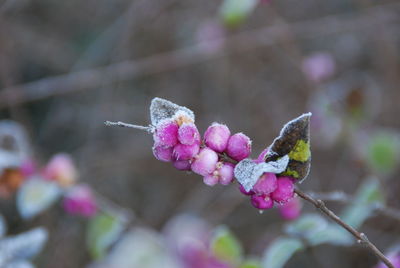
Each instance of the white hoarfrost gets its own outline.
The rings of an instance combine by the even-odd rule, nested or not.
[[[244,188],[246,191],[250,191],[256,183],[259,178],[263,173],[267,172],[276,173],[276,174],[281,173],[285,170],[288,164],[290,156],[286,155],[276,161],[271,161],[267,163],[256,163],[250,159],[245,159],[239,162],[236,166],[234,170],[234,174],[238,181]]]
[[[161,122],[165,120],[174,118],[175,117],[180,115],[184,115],[190,118],[194,121],[195,119],[194,113],[189,109],[185,107],[181,106],[178,105],[170,101],[160,98],[157,97],[152,100],[150,107],[151,125],[156,126]]]

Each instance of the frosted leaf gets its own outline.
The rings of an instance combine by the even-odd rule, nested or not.
[[[43,179],[39,177],[29,179],[23,184],[19,190],[17,196],[17,207],[20,214],[24,219],[28,219],[33,217],[50,207],[57,199],[61,195],[61,190],[58,185],[54,182]]]
[[[269,150],[265,157],[265,162],[273,161],[280,157],[287,155],[289,156],[289,162],[287,168],[282,174],[282,175],[294,177],[301,182],[303,180],[308,176],[310,168],[311,162],[310,139],[310,121],[311,113],[306,113],[288,122],[282,129],[279,136],[277,137],[269,147]]]
[[[3,237],[6,232],[7,226],[6,228],[6,223],[3,216],[1,214],[0,217],[0,238]]]
[[[0,123],[0,145],[3,150],[5,146],[12,152],[16,154],[21,158],[26,158],[31,154],[31,150],[29,141],[25,130],[23,126],[18,123],[11,120],[2,120]]]
[[[8,151],[0,149],[0,174],[2,173],[4,169],[9,168],[16,168],[20,166],[22,162],[21,160],[22,160],[20,156],[15,153]]]
[[[173,103],[170,101],[160,98],[154,98],[151,103],[150,108],[151,123],[153,126],[157,126],[158,124],[164,120],[171,119],[178,116],[179,115],[183,115],[190,118],[194,122],[195,118],[194,113],[189,109],[185,107],[177,105],[178,104]]]
[[[256,163],[250,159],[245,159],[241,161],[236,165],[234,170],[234,174],[238,181],[244,188],[246,191],[250,191],[256,183],[259,178],[263,173],[267,172],[276,173],[276,174],[281,173],[286,170],[289,161],[289,157],[290,156],[286,155],[275,161],[271,161],[267,163]]]
[[[19,260],[15,261],[11,262],[13,263],[9,263],[4,266],[0,266],[2,267],[7,268],[34,268],[35,266],[29,262],[24,260]]]
[[[20,234],[0,240],[0,251],[1,253],[0,258],[2,263],[6,263],[14,260],[23,259],[27,259],[32,257],[38,254],[42,249],[48,238],[48,233],[46,229],[39,227],[24,233]]]

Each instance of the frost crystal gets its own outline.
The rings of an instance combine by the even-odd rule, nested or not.
[[[285,171],[289,161],[289,157],[290,156],[286,155],[275,161],[271,161],[267,163],[256,163],[250,159],[245,159],[239,162],[236,166],[234,170],[234,174],[238,181],[244,188],[246,191],[250,191],[263,173],[268,172],[279,174]]]
[[[189,109],[185,107],[177,105],[178,104],[173,103],[170,101],[160,98],[154,98],[151,103],[150,108],[151,123],[153,126],[157,126],[160,122],[164,120],[173,118],[177,116],[179,114],[183,114],[190,118],[194,122],[195,118],[194,113]]]

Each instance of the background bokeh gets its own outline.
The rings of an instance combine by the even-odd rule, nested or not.
[[[213,225],[227,224],[243,243],[247,254],[260,255],[268,243],[281,234],[284,222],[275,210],[260,215],[238,191],[236,185],[209,187],[203,184],[200,176],[177,171],[169,165],[155,160],[152,154],[152,138],[147,133],[129,129],[104,127],[104,120],[121,121],[145,125],[149,123],[149,105],[152,98],[161,97],[192,109],[196,115],[196,123],[201,133],[214,121],[226,123],[233,132],[244,132],[253,139],[253,157],[270,144],[285,122],[307,111],[314,112],[312,135],[313,162],[309,178],[301,185],[301,189],[317,192],[343,191],[351,195],[367,176],[378,176],[385,193],[388,206],[400,209],[397,151],[393,152],[396,142],[389,143],[377,157],[370,149],[373,135],[385,135],[397,140],[400,126],[400,4],[395,1],[344,0],[318,1],[275,0],[259,3],[240,21],[231,21],[220,13],[222,1],[166,0],[91,0],[87,1],[21,0],[1,0],[0,5],[0,118],[16,120],[27,128],[37,163],[44,163],[56,152],[70,153],[78,166],[81,180],[115,203],[134,211],[141,224],[157,229],[161,228],[175,215],[185,212],[196,213]],[[84,267],[92,261],[85,247],[85,220],[68,215],[57,205],[31,221],[22,221],[15,210],[14,200],[1,200],[1,212],[7,220],[11,234],[39,225],[47,226],[51,234],[44,251],[34,260],[38,267]],[[296,254],[286,267],[372,267],[377,261],[364,247],[338,247],[323,245]],[[400,239],[400,221],[378,214],[367,221],[361,228],[383,251]],[[327,202],[332,209],[339,210],[343,206],[336,202]],[[315,211],[307,203],[304,211]]]

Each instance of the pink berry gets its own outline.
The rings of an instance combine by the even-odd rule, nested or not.
[[[215,169],[218,161],[218,156],[216,152],[206,147],[206,148],[201,149],[199,153],[194,159],[191,166],[192,171],[200,175],[205,176],[212,173]]]
[[[218,171],[219,179],[219,183],[223,185],[227,185],[231,183],[233,181],[234,175],[234,165],[231,163],[224,163],[220,169]]]
[[[78,177],[78,173],[76,168],[71,157],[66,154],[61,153],[53,156],[45,168],[43,172],[44,177],[48,179],[57,181],[60,185],[65,186],[69,186],[75,183]]]
[[[174,148],[173,151],[173,155],[174,159],[179,160],[188,160],[192,159],[195,155],[197,155],[200,149],[200,145],[196,143],[191,145],[186,145],[178,143]]]
[[[93,216],[97,211],[97,207],[94,195],[91,190],[87,185],[77,185],[68,191],[63,202],[63,206],[66,211],[71,214],[79,215],[87,217]]]
[[[179,127],[178,134],[178,139],[180,143],[187,145],[191,145],[195,143],[200,143],[200,134],[196,126],[192,123],[184,123]]]
[[[161,145],[165,147],[172,147],[176,145],[178,141],[178,128],[179,128],[178,124],[174,121],[164,121],[166,122],[161,122],[157,127],[153,136],[156,146]]]
[[[173,148],[171,147],[167,147],[160,145],[158,145],[153,147],[153,153],[156,158],[157,159],[164,162],[171,162],[173,158]]]
[[[20,170],[22,174],[24,177],[28,177],[32,175],[34,175],[37,170],[35,162],[31,159],[26,159],[28,160],[23,161],[20,167]]]
[[[229,156],[234,159],[238,161],[240,161],[246,158],[250,155],[251,151],[251,139],[242,133],[236,133],[229,138],[228,145],[226,151]]]
[[[250,196],[255,194],[255,192],[251,190],[250,191],[246,191],[242,185],[241,186],[240,184],[239,189],[242,194]]]
[[[256,163],[260,163],[265,162],[265,157],[268,152],[269,152],[269,148],[267,148],[263,150],[260,154],[255,161]]]
[[[277,189],[271,194],[272,199],[277,202],[282,204],[288,202],[294,195],[294,184],[291,178],[289,177],[279,177],[277,181],[278,185]]]
[[[225,125],[217,123],[213,123],[206,131],[204,135],[204,140],[206,145],[211,149],[215,151],[220,153],[224,151],[226,149],[230,135],[230,131],[228,127]]]
[[[184,171],[189,171],[191,168],[191,164],[189,160],[178,160],[173,162],[173,165],[176,169]]]
[[[261,176],[253,187],[253,191],[258,194],[269,194],[276,190],[278,185],[276,175],[273,173],[267,173],[269,172],[265,173]]]
[[[213,186],[217,184],[219,180],[218,177],[212,174],[209,174],[203,177],[203,181],[206,185],[211,186]]]
[[[279,206],[279,210],[280,214],[284,219],[289,220],[293,220],[299,217],[301,212],[301,209],[302,205],[300,200],[299,199],[299,198],[294,197],[286,203]]]
[[[252,195],[251,198],[251,204],[256,208],[262,210],[269,209],[273,207],[273,201],[270,197],[269,195]]]

